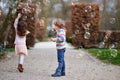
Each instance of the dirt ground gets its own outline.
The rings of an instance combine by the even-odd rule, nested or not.
[[[39,42],[41,43],[36,43],[36,44],[33,49],[28,50],[29,54],[25,59],[24,66],[24,71],[23,73],[19,73],[17,69],[18,61],[18,56],[13,52],[8,54],[6,59],[0,61],[0,80],[120,80],[120,66],[110,65],[112,64],[106,64],[96,59],[89,54],[85,51],[82,49],[77,50],[72,47],[72,46],[68,44],[67,47],[65,54],[66,68],[66,76],[59,77],[53,78],[55,77],[51,77],[51,73],[52,75],[54,73],[57,66],[57,61],[56,52],[55,43],[51,42]]]

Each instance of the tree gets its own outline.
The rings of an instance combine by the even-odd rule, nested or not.
[[[117,24],[118,29],[120,30],[120,4],[119,6],[120,0],[116,0],[116,12],[117,10],[116,14]]]
[[[13,16],[12,13],[13,9],[15,9],[19,3],[24,1],[26,0],[22,0],[18,1],[17,5],[15,0],[14,1],[10,1],[8,2],[12,4],[9,4],[9,10],[7,15],[5,19],[1,28],[0,29],[0,34],[1,38],[0,36],[1,39],[0,39],[2,43],[5,41],[7,33],[7,29],[9,28],[11,23],[12,23],[12,20],[11,20]],[[14,5],[16,6],[13,6]]]

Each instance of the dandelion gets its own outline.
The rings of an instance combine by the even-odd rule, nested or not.
[[[112,57],[116,57],[118,52],[117,49],[111,49],[111,55]]]

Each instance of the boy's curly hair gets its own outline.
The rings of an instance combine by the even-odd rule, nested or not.
[[[26,35],[26,29],[27,25],[26,22],[22,21],[20,21],[19,23],[18,21],[17,33],[18,35],[22,37]]]
[[[63,20],[61,19],[57,19],[54,23],[54,25],[59,27],[60,28],[64,28],[65,24]]]

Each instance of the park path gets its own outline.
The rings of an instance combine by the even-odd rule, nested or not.
[[[29,50],[28,49],[29,54],[25,59],[24,67],[25,69],[23,73],[19,73],[16,68],[17,66],[18,60],[18,56],[14,55],[14,51],[13,53],[9,53],[7,58],[1,61],[0,62],[0,80],[120,80],[120,66],[116,66],[109,64],[107,64],[103,63],[89,55],[87,52],[82,49],[77,50],[73,47],[68,44],[67,47],[66,54],[65,52],[66,68],[66,76],[60,77],[55,77],[57,78],[51,77],[52,72],[53,74],[56,67],[57,67],[56,52],[55,43],[51,42],[39,42],[41,43],[36,43],[35,47]]]

